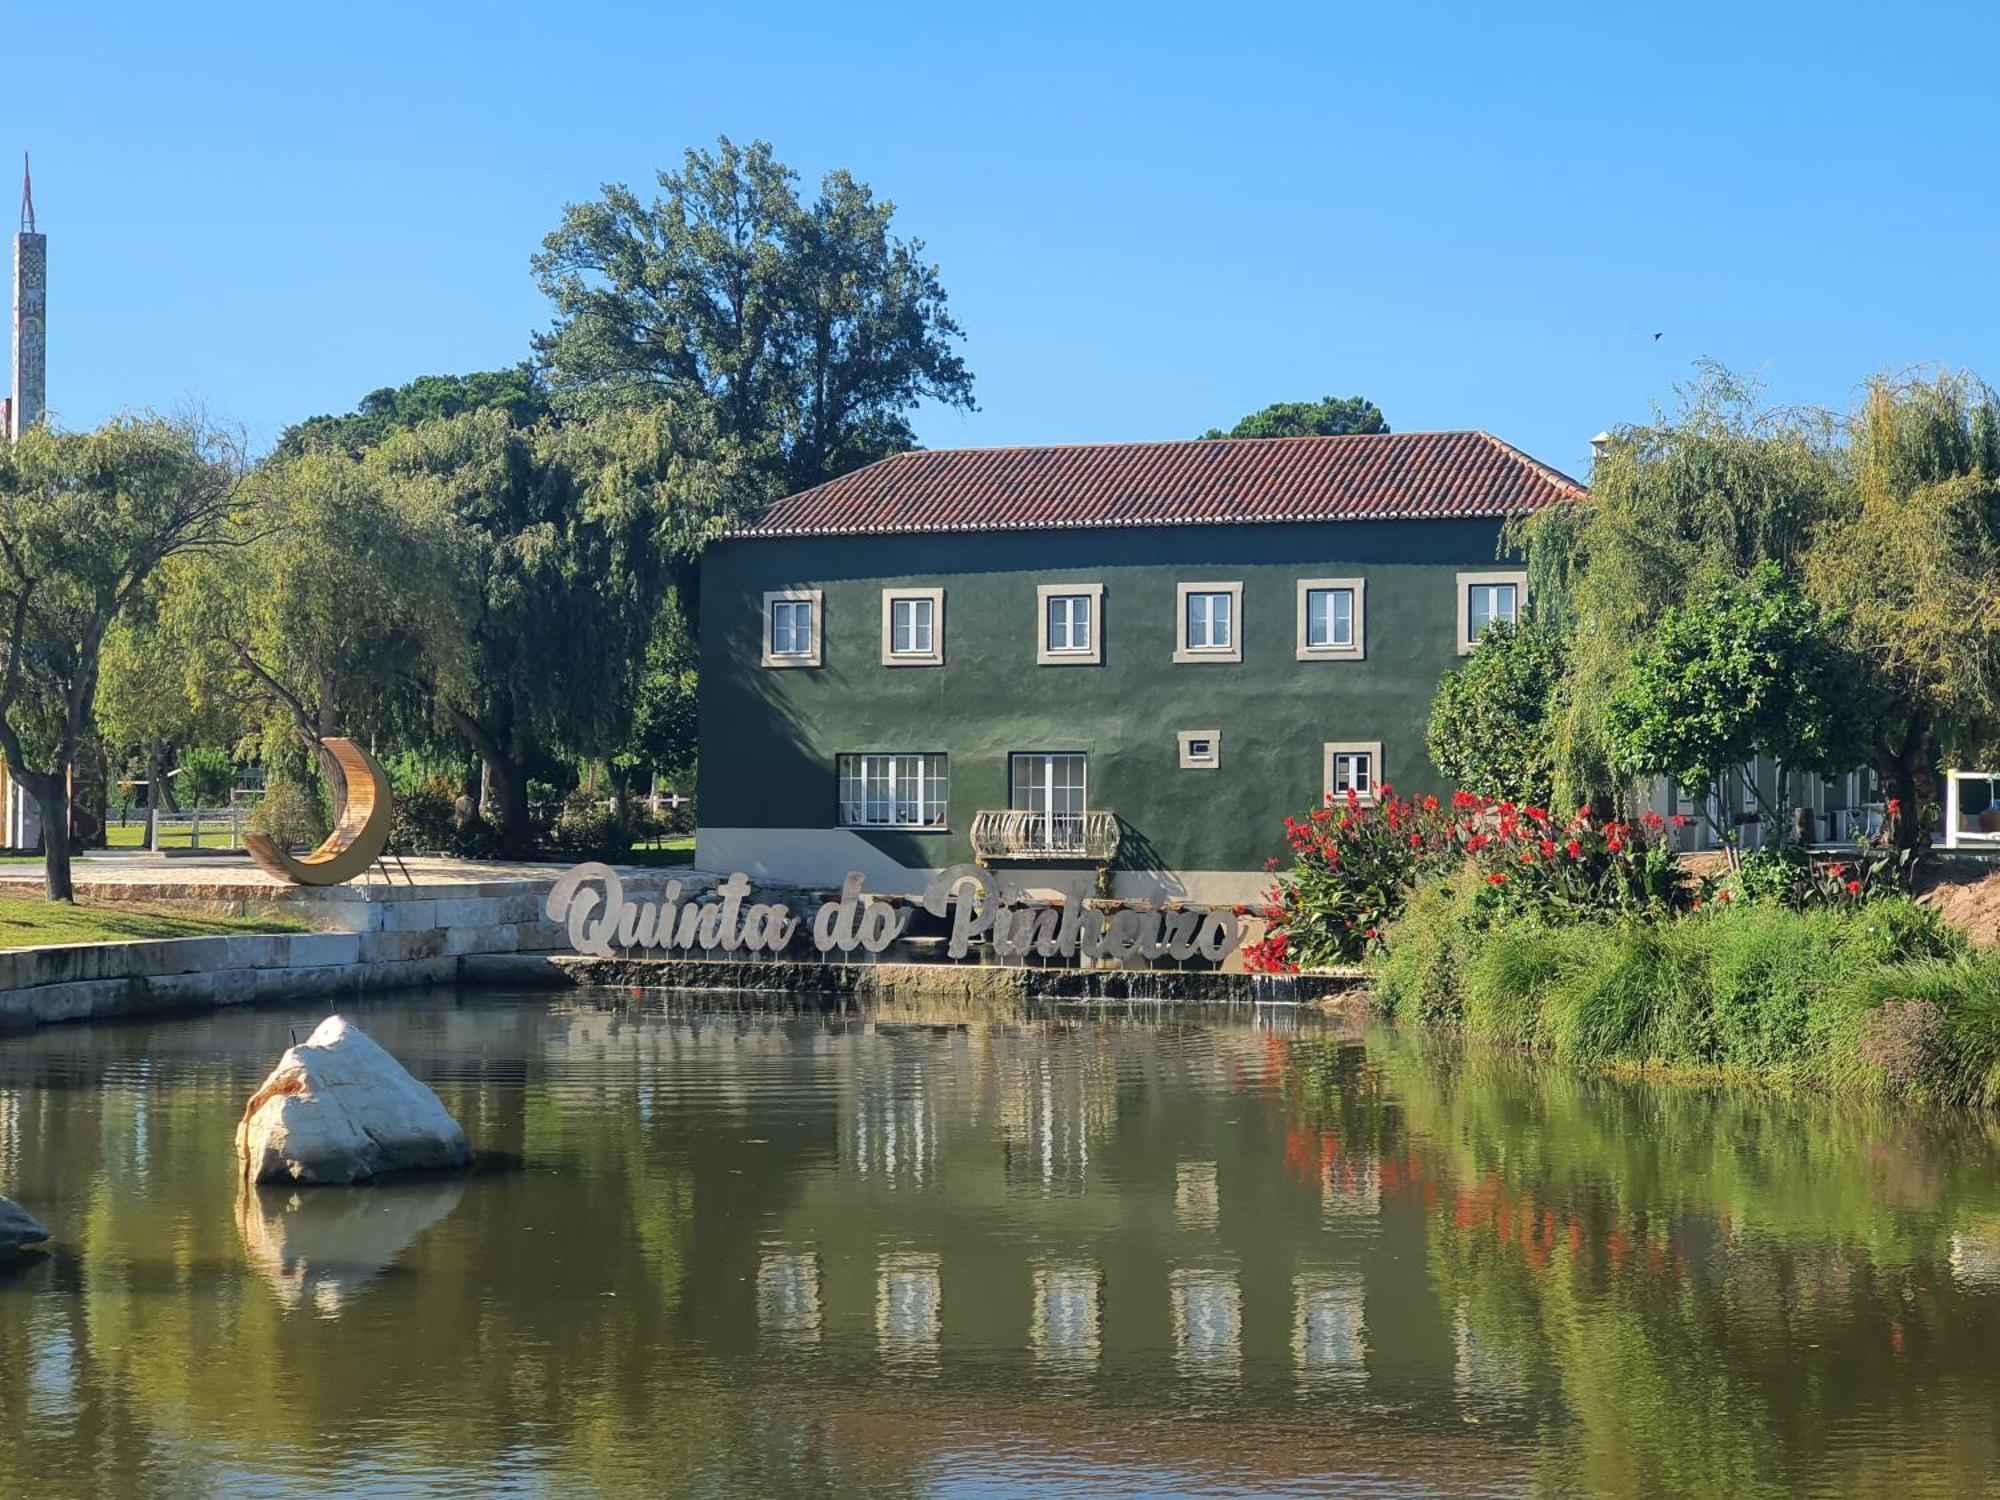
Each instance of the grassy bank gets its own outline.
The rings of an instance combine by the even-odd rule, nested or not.
[[[1887,1093],[1957,1104],[2000,1105],[2000,954],[1980,954],[1929,912],[1899,898],[1803,912],[1766,904],[1725,905],[1667,919],[1552,926],[1522,919],[1481,927],[1465,886],[1438,884],[1420,888],[1392,929],[1378,972],[1377,1000],[1386,1013],[1462,1028],[1467,1037],[1528,1047],[1573,1063],[1758,1076],[1799,1086]]]
[[[311,930],[305,922],[262,915],[244,916],[220,915],[189,907],[175,907],[157,903],[120,903],[97,905],[50,903],[38,895],[0,895],[0,950],[52,944],[118,941],[204,936],[217,934],[298,932]]]

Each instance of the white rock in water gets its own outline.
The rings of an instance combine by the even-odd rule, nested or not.
[[[324,1020],[303,1044],[290,1048],[248,1104],[236,1137],[244,1177],[254,1182],[287,1181],[316,1184],[350,1184],[388,1173],[461,1167],[474,1159],[467,1137],[431,1090],[412,1077],[392,1056],[341,1016]]]
[[[0,1258],[33,1246],[50,1239],[50,1232],[31,1215],[10,1200],[0,1196]]]

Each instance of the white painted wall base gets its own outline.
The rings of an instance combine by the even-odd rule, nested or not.
[[[850,829],[697,828],[696,863],[701,870],[719,875],[741,870],[752,879],[807,887],[836,888],[849,873],[862,872],[868,888],[886,894],[916,895],[938,867],[910,867],[897,862]],[[1185,901],[1208,905],[1258,904],[1273,880],[1266,871],[1139,871],[1113,871],[1111,895],[1129,901]],[[1092,876],[1089,868],[1056,869],[1000,862],[992,867],[1004,890],[1029,895],[1057,892],[1058,883]]]

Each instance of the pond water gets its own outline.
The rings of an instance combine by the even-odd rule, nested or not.
[[[347,1011],[442,1095],[485,1158],[466,1179],[354,1190],[238,1191],[230,1136],[245,1097],[316,1009],[271,1009],[142,1025],[58,1028],[0,1040],[0,1185],[60,1233],[53,1255],[0,1277],[0,1491],[10,1494],[461,1495],[1977,1494],[2000,1475],[2000,1129],[1993,1121],[1588,1078],[1288,1011],[776,1014],[633,996],[476,994],[359,1004]]]

